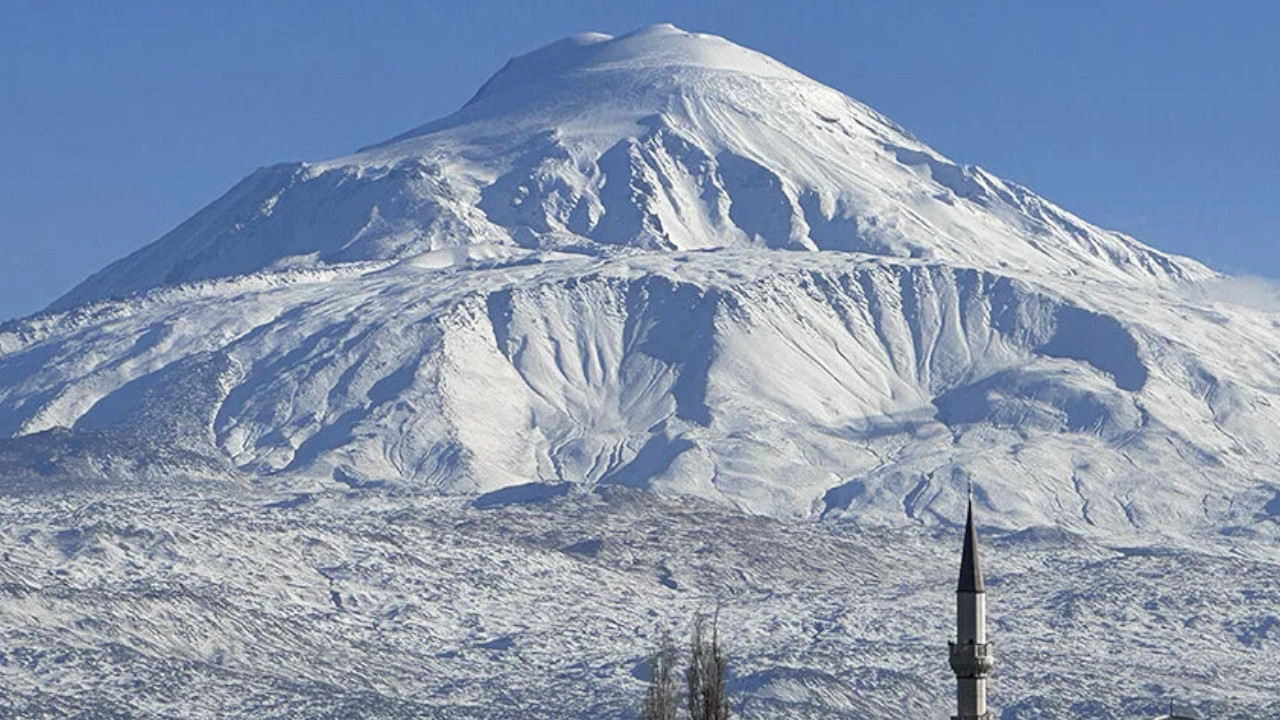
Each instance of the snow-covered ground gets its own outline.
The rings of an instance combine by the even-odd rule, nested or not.
[[[147,717],[492,717],[624,717],[637,694],[636,664],[657,632],[720,600],[734,627],[735,687],[749,717],[948,716],[950,688],[945,659],[957,521],[971,481],[988,535],[1001,717],[1142,718],[1175,694],[1222,718],[1278,715],[1266,658],[1275,654],[1280,487],[1273,470],[1280,458],[1280,314],[1232,279],[1094,225],[978,168],[954,164],[869,108],[766,57],[718,38],[657,25],[626,36],[578,35],[511,61],[458,113],[336,161],[262,168],[167,236],[96,274],[39,315],[0,325],[0,489],[3,493],[2,691],[25,710]]]
[[[954,693],[944,643],[952,632],[959,530],[777,521],[690,499],[666,499],[624,488],[533,503],[476,507],[440,496],[363,490],[282,496],[207,487],[11,497],[0,516],[0,539],[4,547],[0,702],[16,717],[137,717],[191,720],[231,718],[632,718],[643,695],[642,662],[662,631],[684,632],[692,615],[721,603],[736,705],[747,718],[949,717]],[[1171,698],[1191,700],[1207,718],[1260,718],[1280,714],[1274,686],[1280,565],[1224,538],[1191,552],[1104,545],[1057,529],[1030,528],[1017,534],[986,533],[983,550],[998,663],[992,698],[1004,718],[1145,718]]]

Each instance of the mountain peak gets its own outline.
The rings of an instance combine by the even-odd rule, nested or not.
[[[733,78],[807,83],[820,92],[823,86],[771,57],[711,34],[689,32],[667,23],[646,26],[618,37],[596,32],[578,33],[509,60],[457,113],[406,132],[369,149],[381,148],[467,123],[529,115],[531,110],[554,108],[552,114],[558,122],[582,115],[584,106],[589,116],[598,117],[602,109],[647,112],[659,111],[678,95],[705,97],[718,94]]]
[[[90,278],[54,304],[55,310],[159,287],[256,273],[303,270],[354,262],[397,261],[426,253],[484,246],[605,256],[621,247],[655,252],[733,248],[855,252],[942,262],[1033,277],[1088,275],[1150,284],[1206,274],[1195,262],[1167,257],[1127,237],[1095,227],[1029,192],[975,168],[953,164],[871,109],[767,56],[713,35],[687,32],[671,25],[652,25],[618,37],[595,33],[575,35],[512,59],[454,114],[347,157],[319,163],[278,166],[255,173],[170,234]]]
[[[668,73],[684,68],[793,79],[807,79],[798,73],[768,56],[735,44],[721,37],[709,34],[688,32],[666,23],[647,26],[618,37],[592,32],[574,35],[512,59],[484,85],[471,102],[476,102],[509,89],[535,87],[545,90],[549,84],[573,74],[620,70],[642,72],[658,70]]]

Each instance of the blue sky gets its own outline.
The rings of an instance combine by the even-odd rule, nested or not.
[[[1091,221],[1126,231],[1161,249],[1191,255],[1228,271],[1280,277],[1280,54],[1274,37],[1280,18],[1278,3],[1124,2],[758,2],[754,0],[471,2],[222,2],[5,0],[0,15],[0,319],[33,313],[96,269],[159,237],[257,167],[287,160],[316,160],[343,154],[453,111],[510,57],[581,30],[621,33],[661,20],[720,35],[760,51],[877,108],[956,161],[977,164],[1029,187]]]

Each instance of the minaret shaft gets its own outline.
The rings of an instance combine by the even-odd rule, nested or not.
[[[977,593],[957,592],[957,643],[962,645],[967,644],[986,644],[986,593]]]

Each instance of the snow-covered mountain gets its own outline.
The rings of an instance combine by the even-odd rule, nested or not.
[[[1212,669],[1254,684],[1252,655],[1277,646],[1254,603],[1277,572],[1280,441],[1280,314],[1230,301],[1229,278],[1088,223],[1020,186],[948,160],[869,108],[765,56],[718,38],[658,25],[621,37],[580,34],[510,61],[459,112],[339,160],[262,168],[163,238],[97,273],[38,315],[0,325],[0,475],[9,496],[56,491],[93,500],[108,521],[15,506],[6,543],[36,560],[11,566],[16,596],[53,619],[38,633],[16,610],[2,619],[12,641],[53,644],[61,628],[88,648],[112,641],[147,660],[81,657],[88,665],[117,662],[125,678],[164,673],[176,656],[217,675],[243,629],[291,614],[294,588],[342,587],[326,611],[380,624],[405,609],[387,595],[398,580],[484,586],[488,559],[468,560],[477,577],[408,569],[444,546],[406,539],[425,556],[378,555],[386,571],[353,568],[365,529],[331,542],[344,549],[253,566],[260,575],[319,572],[324,580],[276,581],[265,592],[187,545],[183,522],[213,534],[222,521],[245,529],[214,553],[238,568],[248,548],[307,547],[262,523],[254,499],[211,508],[196,497],[271,495],[272,520],[337,530],[337,517],[363,528],[398,502],[430,505],[429,525],[533,562],[559,547],[605,542],[600,586],[555,596],[587,608],[595,628],[636,597],[651,614],[613,633],[601,652],[615,696],[576,699],[571,713],[619,713],[639,627],[725,592],[757,627],[744,646],[748,665],[794,667],[796,675],[743,681],[766,715],[932,708],[946,673],[911,654],[921,641],[943,642],[949,610],[930,616],[919,593],[948,566],[945,552],[915,566],[901,548],[862,569],[887,584],[854,626],[841,608],[807,631],[854,645],[774,651],[784,619],[801,611],[776,594],[816,572],[820,587],[795,593],[838,606],[840,558],[819,556],[808,574],[789,566],[763,586],[748,577],[720,577],[639,538],[596,537],[575,518],[592,497],[682,497],[771,517],[778,551],[799,553],[824,532],[832,543],[871,542],[888,532],[922,553],[957,519],[970,481],[988,526],[1003,532],[1035,588],[1065,592],[1054,569],[1100,579],[1163,556],[1133,547],[1190,552],[1256,595],[1204,615],[1250,650],[1213,655]],[[75,630],[72,608],[136,602],[137,586],[87,598],[37,577],[58,548],[72,587],[136,566],[150,588],[181,568],[248,619],[197,642],[110,629],[143,622],[131,614]],[[479,631],[501,604],[494,599],[444,635],[406,635],[385,672],[437,642],[435,700],[414,704],[373,678],[354,702],[369,717],[449,716],[448,688],[494,671],[461,648],[503,652]],[[1009,698],[1029,713],[1052,707],[1088,718],[1159,707],[1139,697],[1153,686],[1197,688],[1172,664],[1128,658],[1159,680],[1113,690],[1061,669],[1072,656],[1028,658]],[[929,625],[911,638],[876,635],[902,667],[862,688],[870,699],[835,692],[864,659],[850,649],[905,601],[913,610],[895,621]],[[482,508],[541,499],[562,513],[563,544],[546,539],[549,516],[501,538],[476,531],[468,501]],[[320,678],[288,658],[320,642],[307,633],[278,638],[256,662],[285,662],[278,697],[305,695],[310,682],[342,686],[342,672]],[[1105,625],[1151,647],[1173,638],[1205,656],[1219,636],[1186,637],[1158,624],[1137,631],[1113,620]],[[1054,613],[999,628],[1026,640],[1074,616],[1077,601],[1056,594]],[[697,534],[679,502],[648,498],[644,522]],[[764,547],[756,526],[723,519],[726,554]],[[24,698],[51,691],[78,709],[83,693],[20,670]],[[537,652],[576,683],[592,670],[559,665],[578,645],[542,644]],[[217,704],[173,717],[262,716],[261,706]],[[1052,693],[1087,686],[1104,698],[1077,707]],[[529,577],[501,592],[503,603],[543,592]],[[555,554],[546,576],[580,579],[581,568]],[[184,589],[163,612],[195,618]],[[355,658],[368,638],[333,627]],[[137,547],[133,513],[158,519]],[[1109,597],[1084,591],[1078,602],[1104,607]],[[1043,540],[1065,543],[1060,567]],[[1178,611],[1140,605],[1145,618]],[[552,633],[554,612],[532,625]]]

